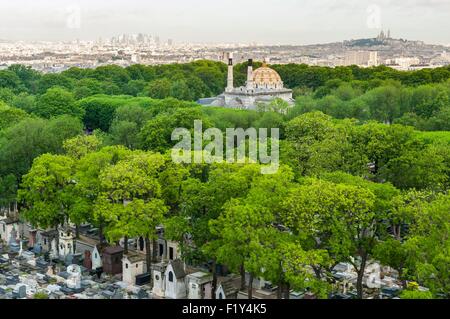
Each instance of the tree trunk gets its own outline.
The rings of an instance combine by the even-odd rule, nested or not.
[[[283,291],[282,291],[284,283],[284,279],[283,264],[281,260],[279,263],[280,268],[279,269],[278,285],[277,294],[277,299],[282,299],[283,296],[282,295]]]
[[[406,281],[403,277],[403,265],[400,267],[399,268],[398,272],[399,276],[398,277],[401,281],[403,289],[406,289],[407,287],[407,279]]]
[[[251,273],[249,273],[249,277],[248,294],[248,299],[251,300],[253,299],[253,279],[254,281],[253,274]]]
[[[80,233],[80,228],[78,224],[76,224],[75,231],[75,238],[78,239],[79,239]]]
[[[357,295],[358,299],[363,299],[363,279],[365,271],[367,259],[367,255],[365,254],[361,259],[361,264],[358,271],[357,272],[358,276],[357,277],[357,282],[356,286],[357,290]]]
[[[128,254],[128,236],[125,236],[124,239],[124,253],[125,255]]]
[[[322,273],[320,268],[318,267],[313,266],[313,268],[312,266],[314,272],[317,279],[321,280],[322,278]]]
[[[241,284],[240,289],[241,290],[245,290],[246,284],[245,272],[245,268],[243,264],[240,267]]]
[[[151,273],[152,257],[152,253],[150,247],[151,243],[149,237],[145,238],[146,253],[147,271],[149,273]]]
[[[99,237],[100,245],[102,245],[104,241],[103,230],[103,225],[104,224],[100,223],[99,228]]]
[[[283,295],[283,286],[284,284],[282,279],[280,279],[278,283],[277,295],[277,299],[282,299]]]
[[[151,242],[152,246],[152,260],[153,262],[157,262],[158,255],[157,248],[157,241],[154,239],[153,238]]]
[[[214,258],[212,265],[212,274],[213,278],[212,285],[212,299],[216,299],[217,281],[218,281],[216,268],[217,264],[215,259]]]
[[[285,299],[289,300],[290,298],[290,288],[291,288],[289,283],[287,283],[283,286],[285,287],[284,294],[284,299]]]

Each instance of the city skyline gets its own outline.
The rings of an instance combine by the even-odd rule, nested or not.
[[[288,0],[280,2],[273,0],[265,1],[264,6],[255,0],[240,2],[236,0],[222,1],[212,1],[198,0],[187,2],[179,0],[169,0],[162,3],[146,3],[136,0],[91,1],[83,0],[75,1],[61,0],[57,5],[51,0],[18,0],[13,3],[2,3],[2,10],[0,14],[0,39],[16,41],[47,41],[94,40],[101,37],[106,38],[125,33],[144,33],[158,35],[164,39],[174,39],[179,42],[212,43],[236,43],[289,44],[295,45],[337,42],[350,39],[375,37],[381,30],[391,29],[393,37],[414,40],[422,40],[428,43],[450,45],[449,35],[441,30],[450,29],[450,20],[448,14],[450,7],[450,0],[412,0],[406,4],[398,0],[368,1],[351,0],[344,3],[336,0]]]

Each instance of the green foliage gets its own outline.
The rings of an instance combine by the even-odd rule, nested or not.
[[[98,151],[100,147],[102,142],[97,136],[93,135],[88,136],[82,135],[84,136],[78,136],[74,138],[64,141],[63,147],[67,154],[69,156],[76,159],[80,159],[93,152]]]
[[[42,292],[38,292],[34,294],[33,299],[41,299],[39,300],[49,299],[49,297],[46,293]]]
[[[22,217],[36,227],[49,228],[54,228],[68,221],[71,207],[75,200],[72,194],[73,183],[72,178],[74,171],[74,160],[66,156],[45,154],[34,160],[33,165],[28,174],[24,176],[18,196],[18,200],[25,203],[25,210],[22,211]]]
[[[139,135],[140,147],[146,150],[158,151],[163,153],[177,143],[177,141],[172,141],[172,132],[177,128],[185,128],[191,131],[193,137],[194,121],[198,120],[202,121],[203,129],[206,129],[212,126],[212,125],[208,117],[203,114],[201,108],[180,108],[172,112],[162,113],[146,123]]]
[[[16,124],[29,116],[25,111],[19,109],[13,108],[10,107],[0,102],[0,131]]]
[[[63,152],[63,141],[82,133],[82,125],[79,120],[66,116],[62,116],[50,120],[34,119],[30,118],[26,119],[11,127],[5,130],[0,132],[0,175],[4,175],[13,174],[19,180],[30,169],[34,159],[42,154],[49,153],[59,154]]]
[[[79,106],[75,104],[75,99],[72,93],[66,90],[59,88],[54,87],[46,91],[46,93],[40,96],[37,101],[36,107],[32,112],[44,118],[50,118],[55,116],[64,115],[68,115],[80,118],[82,118],[84,114],[83,110]]]
[[[431,292],[429,291],[417,291],[405,290],[401,293],[400,298],[403,299],[411,299],[409,300],[416,299],[433,299],[433,296]]]
[[[450,167],[449,103],[450,89],[448,68],[410,72],[399,72],[383,66],[363,69],[354,66],[329,68],[290,64],[273,66],[296,95],[296,105],[290,109],[279,99],[257,111],[199,107],[195,100],[220,94],[226,83],[226,64],[209,61],[197,61],[192,63],[155,66],[134,65],[126,68],[109,66],[92,69],[73,68],[60,74],[41,74],[18,64],[0,72],[0,100],[7,103],[0,105],[0,207],[11,206],[18,199],[22,217],[41,228],[54,227],[69,221],[79,224],[89,222],[98,226],[111,243],[126,237],[144,237],[147,242],[156,238],[156,227],[164,225],[166,238],[180,242],[183,258],[193,264],[222,263],[237,273],[243,268],[254,276],[260,276],[285,290],[309,290],[319,298],[326,298],[333,287],[332,266],[342,261],[351,263],[359,275],[356,288],[362,297],[362,276],[367,263],[374,259],[397,270],[403,282],[413,280],[431,290],[425,293],[410,287],[401,294],[404,299],[446,297],[450,289],[448,227]],[[279,128],[281,133],[281,166],[277,175],[261,176],[259,164],[201,164],[177,165],[171,162],[169,150],[176,142],[171,140],[172,131],[179,126],[193,130],[194,120],[203,120],[203,128]],[[246,62],[235,66],[235,85],[242,85],[246,77]]]

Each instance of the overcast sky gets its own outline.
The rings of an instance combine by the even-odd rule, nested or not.
[[[393,37],[415,40],[423,40],[429,43],[450,44],[450,0],[256,0],[62,0],[0,0],[0,39],[21,40],[71,40],[75,39],[92,40],[100,37],[104,38],[124,33],[143,33],[159,35],[163,39],[172,38],[176,41],[207,42],[255,42],[271,44],[300,44],[321,43],[375,36],[382,28],[391,30]]]

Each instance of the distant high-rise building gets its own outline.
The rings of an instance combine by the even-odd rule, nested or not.
[[[173,44],[173,40],[172,39],[168,39],[167,43],[169,45],[167,46],[172,46]]]
[[[376,51],[350,51],[345,54],[344,61],[344,65],[346,66],[355,65],[363,67],[367,67],[376,66],[378,65],[378,52]]]

